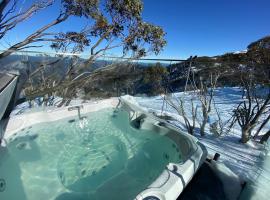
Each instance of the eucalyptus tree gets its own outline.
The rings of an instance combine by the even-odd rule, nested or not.
[[[82,52],[86,46],[90,48],[88,62],[94,60],[99,54],[103,53],[107,50],[119,47],[122,47],[125,54],[129,51],[135,52],[136,57],[144,56],[149,52],[159,53],[166,43],[164,39],[164,32],[161,27],[143,21],[142,16],[143,5],[141,0],[108,0],[104,1],[94,0],[49,0],[45,1],[41,0],[35,1],[27,9],[22,9],[21,1],[17,0],[3,0],[0,4],[0,39],[9,34],[17,25],[34,16],[36,13],[53,5],[60,5],[59,11],[59,15],[49,23],[41,26],[35,31],[20,42],[10,45],[4,52],[0,54],[0,58],[7,56],[16,51],[28,48],[39,47],[42,42],[52,42],[51,47],[57,50],[76,52]],[[81,30],[77,30],[58,33],[53,33],[50,31],[52,27],[68,20],[72,16],[79,17],[78,24],[82,18],[88,21],[87,25]],[[39,23],[33,26],[39,26]],[[40,44],[37,46],[34,44]]]
[[[5,0],[0,3],[0,41],[10,34],[11,31],[16,31],[16,26],[31,18],[34,18],[36,14],[53,6],[58,7],[59,12],[56,18],[52,19],[48,24],[32,24],[37,30],[20,41],[10,45],[0,54],[0,58],[5,57],[15,52],[31,48],[39,48],[48,45],[60,55],[66,54],[71,55],[68,69],[62,78],[54,81],[50,75],[46,77],[43,72],[46,67],[44,63],[39,67],[34,76],[37,76],[42,73],[44,83],[31,89],[26,88],[26,94],[30,97],[40,96],[51,94],[56,91],[60,94],[74,93],[78,87],[83,87],[88,84],[91,84],[91,76],[96,73],[102,73],[102,71],[107,70],[109,66],[105,66],[98,70],[91,70],[91,73],[85,73],[85,69],[88,69],[99,57],[107,54],[107,52],[116,49],[121,53],[121,57],[125,57],[130,59],[139,58],[147,55],[150,53],[158,54],[166,44],[165,38],[165,33],[161,27],[145,21],[142,18],[143,4],[141,0],[106,0],[102,1],[96,0],[39,0],[35,1],[28,7],[24,9],[19,0]],[[82,29],[72,27],[68,27],[68,31],[54,32],[58,28],[53,28],[62,23],[68,23],[70,19],[75,20],[81,25]],[[83,52],[87,57],[82,60],[78,55]],[[50,65],[55,62],[49,62],[48,65]],[[110,65],[111,69],[116,66]]]

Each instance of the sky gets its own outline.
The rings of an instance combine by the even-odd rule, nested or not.
[[[153,23],[162,27],[166,33],[167,46],[164,49],[157,57],[159,58],[166,58],[185,59],[192,55],[203,56],[212,56],[219,55],[224,53],[245,50],[248,44],[265,36],[270,34],[270,0],[143,0],[144,5],[143,16],[145,21]],[[5,38],[0,41],[0,48],[2,49],[9,45],[22,39],[38,28],[38,25],[47,23],[57,16],[58,10],[56,6],[36,14],[32,19],[21,24]],[[66,31],[75,30],[86,24],[82,19],[79,23],[78,19],[72,18],[72,19],[54,28],[53,31]],[[22,0],[26,7],[32,0]],[[46,51],[50,51],[47,47],[39,50]],[[117,56],[120,52],[116,51],[112,53]],[[152,55],[149,57],[156,57]]]

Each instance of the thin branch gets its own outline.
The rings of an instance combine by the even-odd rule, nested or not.
[[[34,33],[32,34],[22,41],[18,43],[13,45],[6,50],[0,54],[0,58],[6,57],[7,56],[11,54],[19,49],[24,47],[29,44],[35,42],[35,40],[41,36],[43,32],[52,27],[66,20],[69,16],[69,15],[62,13],[61,13],[57,19],[56,19],[50,23],[44,26],[38,30]]]

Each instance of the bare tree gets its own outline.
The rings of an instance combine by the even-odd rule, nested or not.
[[[196,123],[197,121],[200,126],[200,133],[203,137],[205,134],[205,127],[207,123],[212,106],[214,94],[218,79],[220,76],[221,72],[211,65],[206,67],[195,74],[195,70],[193,68],[193,63],[196,62],[197,57],[190,57],[188,61],[189,66],[187,70],[186,76],[185,91],[187,90],[189,83],[189,87],[199,101],[201,106],[202,118],[203,119],[199,119],[198,112],[198,106],[194,107],[194,99],[191,100],[191,120],[187,116],[184,107],[184,102],[181,98],[177,101],[178,106],[171,100],[167,100],[170,106],[174,108],[184,119],[186,127],[189,133],[193,134]],[[198,79],[198,74],[200,75]]]
[[[210,72],[208,81],[203,79],[205,78],[201,77],[200,76],[199,84],[199,88],[197,88],[195,84],[194,84],[198,93],[198,97],[201,104],[202,117],[202,121],[198,124],[200,124],[200,132],[201,136],[204,136],[205,134],[205,127],[207,123],[212,107],[213,98],[214,96],[214,92],[216,88],[217,82],[220,75],[220,73],[218,72]]]
[[[242,133],[241,137],[241,141],[242,143],[246,143],[251,137],[252,131],[258,124],[260,119],[261,119],[264,114],[270,115],[269,102],[270,104],[270,93],[264,98],[259,98],[256,94],[256,89],[253,83],[251,83],[252,79],[248,79],[248,83],[247,81],[243,81],[246,92],[246,97],[243,101],[238,104],[237,108],[233,110],[234,116],[234,121],[236,121],[241,128]],[[261,126],[263,126],[267,123],[269,117],[267,117],[264,122],[263,121]],[[258,135],[260,130],[263,128],[259,128],[257,131],[256,135]]]
[[[215,110],[217,118],[217,121],[212,124],[210,124],[210,129],[212,129],[212,131],[216,136],[220,136],[224,134],[228,134],[232,128],[234,124],[231,123],[233,117],[230,118],[226,120],[224,120],[220,111],[216,104],[214,97],[213,99],[213,106]]]
[[[165,95],[165,100],[168,104],[171,107],[182,117],[183,117],[185,123],[185,127],[187,130],[189,134],[194,135],[194,130],[196,126],[197,113],[198,109],[197,109],[198,107],[194,105],[194,99],[191,99],[191,107],[192,105],[191,113],[189,113],[191,116],[191,120],[189,117],[187,113],[186,113],[184,100],[180,97],[181,98],[174,98],[175,101],[167,95],[166,97]]]

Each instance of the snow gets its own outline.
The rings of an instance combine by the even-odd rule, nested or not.
[[[245,50],[237,51],[232,54],[242,54],[247,53],[248,50],[246,48]]]
[[[15,115],[20,115],[18,114],[33,112],[42,111],[46,110],[53,109],[59,106],[59,105],[63,99],[60,97],[54,97],[50,102],[50,106],[44,105],[42,98],[37,98],[33,101],[29,102],[25,102],[18,105],[14,108],[10,115],[11,117]],[[85,103],[93,103],[98,101],[99,99],[86,100],[78,99],[73,99],[69,104],[69,106],[77,105]]]

